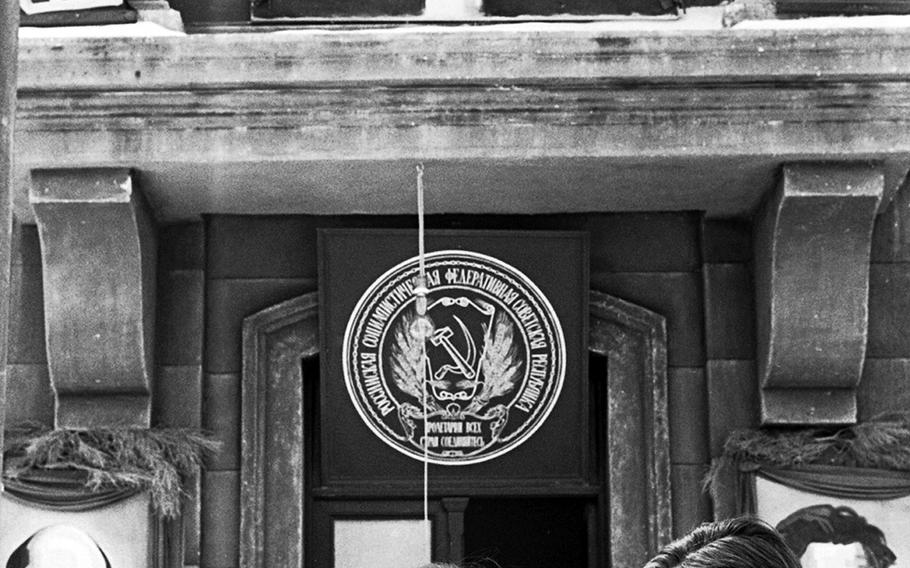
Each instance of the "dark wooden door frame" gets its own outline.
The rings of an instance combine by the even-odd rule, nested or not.
[[[304,558],[304,502],[305,457],[303,452],[304,424],[302,360],[319,354],[318,293],[310,293],[261,311],[243,320],[242,442],[240,564],[242,568],[264,568],[268,566],[303,567]],[[666,326],[664,317],[609,295],[591,291],[589,350],[607,358],[609,540],[610,564],[613,568],[639,566],[672,536],[667,387]]]

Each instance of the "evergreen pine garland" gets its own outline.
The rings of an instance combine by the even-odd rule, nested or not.
[[[802,465],[817,464],[904,471],[910,471],[910,415],[883,415],[868,422],[838,429],[822,428],[794,430],[778,429],[763,429],[735,431],[725,443],[724,456],[737,462],[744,463],[748,462],[776,467],[798,467]]]
[[[737,464],[752,464],[777,468],[797,468],[808,465],[824,465],[888,470],[910,472],[910,414],[889,414],[876,417],[869,421],[844,428],[774,429],[735,430],[726,440],[721,458],[715,461],[705,481],[706,488],[715,487],[723,470]]]
[[[200,473],[204,454],[217,451],[221,444],[197,430],[177,428],[142,429],[134,428],[106,428],[87,430],[49,429],[41,425],[25,424],[5,431],[3,477],[9,479],[17,479],[35,471],[46,470],[67,470],[85,472],[85,489],[92,491],[105,487],[129,488],[149,492],[153,509],[162,517],[173,518],[179,514],[182,498],[185,494],[184,482]]]

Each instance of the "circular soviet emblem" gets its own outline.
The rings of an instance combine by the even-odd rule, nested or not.
[[[561,326],[550,303],[533,282],[515,268],[493,257],[467,251],[449,250],[426,254],[427,306],[428,325],[418,320],[414,290],[420,263],[416,257],[399,264],[378,278],[361,297],[348,321],[343,344],[343,367],[347,389],[362,419],[385,442],[406,455],[439,464],[456,465],[476,463],[502,455],[526,441],[546,419],[561,392],[565,371],[565,344]]]

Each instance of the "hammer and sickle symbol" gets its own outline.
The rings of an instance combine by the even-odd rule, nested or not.
[[[453,319],[457,322],[466,341],[467,347],[467,353],[463,355],[453,344],[451,339],[454,334],[453,330],[447,326],[436,330],[430,338],[431,343],[435,346],[442,346],[452,359],[455,365],[447,364],[439,368],[433,376],[437,381],[450,372],[460,374],[470,380],[476,379],[477,372],[472,368],[476,353],[476,345],[465,324],[461,319],[453,315]]]

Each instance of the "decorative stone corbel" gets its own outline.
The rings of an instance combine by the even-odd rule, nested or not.
[[[757,331],[757,371],[761,392],[763,424],[848,424],[856,421],[856,389],[861,377],[867,341],[869,269],[872,231],[876,212],[883,194],[884,174],[878,165],[833,163],[829,164],[796,164],[784,166],[780,185],[760,209],[754,225]]]
[[[154,301],[155,295],[156,233],[152,218],[140,195],[135,192],[130,171],[118,169],[78,169],[33,171],[30,201],[34,210],[41,240],[48,364],[56,399],[55,420],[57,428],[90,428],[121,426],[148,427],[150,423],[150,398],[153,376]]]

